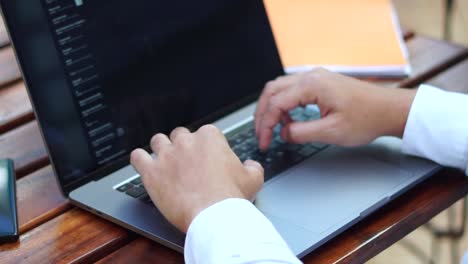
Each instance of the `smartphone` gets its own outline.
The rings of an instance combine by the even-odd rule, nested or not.
[[[8,159],[4,160],[0,160],[0,243],[7,242],[13,242],[18,240],[19,233],[18,228],[17,214],[16,199],[16,180],[13,161]]]

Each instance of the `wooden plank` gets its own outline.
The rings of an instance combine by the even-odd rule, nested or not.
[[[0,263],[68,263],[75,262],[86,263],[93,262],[105,256],[116,249],[129,242],[133,238],[127,231],[98,217],[77,208],[65,213],[20,236],[20,242],[0,246]]]
[[[38,125],[36,121],[33,121],[8,132],[0,136],[0,158],[9,158],[14,160],[17,178],[20,178],[41,168],[49,164],[49,160],[47,154],[42,138],[39,131]]]
[[[427,37],[416,36],[407,42],[412,70],[410,78],[400,83],[399,86],[410,88],[415,87],[428,80],[433,76],[442,72],[463,60],[468,58],[468,49],[458,45],[448,43]]]
[[[79,209],[73,207],[69,202],[60,192],[51,167],[49,166],[17,181],[18,214],[21,237],[18,243],[0,245],[0,263],[47,263],[92,262],[102,258],[134,239],[134,234],[107,221]]]
[[[17,63],[13,49],[11,47],[7,47],[7,48],[0,49],[0,87],[1,87],[18,80],[21,78],[21,74]],[[1,33],[0,31],[0,35],[1,37]]]
[[[468,58],[462,62],[449,69],[449,70],[427,81],[429,84],[454,92],[468,93]]]
[[[32,174],[17,181],[17,194],[18,220],[20,229],[20,233],[24,233],[42,224],[68,210],[72,207],[68,200],[61,194],[53,172],[52,168],[49,166],[39,170]]]
[[[437,74],[454,65],[468,56],[468,50],[461,46],[448,43],[428,37],[406,33],[408,34],[406,43],[409,55],[409,59],[411,64],[412,70],[410,76],[404,80],[398,79],[394,80],[388,79],[367,79],[368,81],[372,81],[384,86],[393,87],[397,86],[399,87],[412,88],[417,86]],[[435,57],[434,54],[438,54]]]
[[[10,43],[9,37],[3,19],[0,18],[0,48],[8,46]]]
[[[99,261],[96,263],[103,264],[120,264],[130,263],[149,264],[155,263],[162,264],[184,264],[184,259],[183,255],[177,252],[167,248],[152,241],[148,239],[142,237],[131,242],[127,245],[118,250]]]
[[[34,117],[29,99],[23,82],[16,82],[16,83],[4,88],[0,89],[0,134],[12,129],[22,124],[32,121]]]

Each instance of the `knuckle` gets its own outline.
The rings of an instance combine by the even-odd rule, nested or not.
[[[130,164],[132,164],[135,168],[136,169],[140,169],[138,168],[137,167],[138,164],[139,158],[135,153],[135,151],[133,151],[130,155]]]
[[[133,165],[134,164],[140,159],[140,156],[138,150],[135,150],[131,152],[130,157],[130,161]]]
[[[269,104],[270,108],[270,109],[274,110],[272,109],[281,109],[282,103],[282,98],[278,97],[279,96],[276,96],[272,97]]]
[[[259,187],[264,183],[264,171],[263,167],[260,166],[257,170],[258,170],[258,174],[257,172],[253,178],[254,184]]]
[[[157,134],[153,136],[150,141],[150,144],[153,145],[157,144],[157,143],[159,140],[161,136],[161,134]]]
[[[306,73],[302,79],[302,84],[306,85],[307,86],[313,87],[313,84],[317,83],[318,80],[320,75],[321,74],[317,73],[317,70],[313,70],[315,71],[309,72],[307,75]]]
[[[275,87],[275,81],[270,81],[268,82],[267,82],[264,89],[264,93],[268,95],[272,95],[274,93]]]
[[[150,142],[151,147],[157,147],[163,149],[165,148],[165,145],[160,143],[163,142],[165,140],[166,136],[163,134],[159,133],[152,137],[151,141]]]
[[[171,165],[168,164],[172,164],[173,160],[174,153],[170,150],[164,149],[158,153],[157,158],[159,162],[158,161],[158,166],[162,167],[160,168],[164,168]]]
[[[157,158],[159,161],[163,161],[167,155],[167,150],[165,149],[160,150],[157,154]]]
[[[157,180],[155,179],[159,173],[158,174],[159,167],[155,166],[148,171],[143,173],[140,173],[140,175],[143,181],[144,185],[146,185],[153,186],[154,184]]]
[[[171,133],[173,135],[179,133],[180,133],[183,128],[182,127],[178,127],[174,129],[173,130]]]
[[[185,128],[181,127],[178,127],[176,128],[172,131],[170,136],[171,136],[172,139],[175,139],[185,134],[182,132],[185,132]]]
[[[209,135],[215,134],[219,134],[220,132],[220,130],[215,126],[211,124],[207,124],[209,125],[205,125],[200,128],[200,132],[203,134],[211,134]]]
[[[326,69],[322,68],[317,68],[309,72],[304,75],[304,81],[310,84],[316,83],[320,81],[328,72]]]
[[[174,141],[174,144],[180,146],[187,146],[191,144],[192,142],[192,138],[190,134],[184,134],[186,133],[182,134],[177,135],[177,136]]]
[[[279,82],[286,80],[286,77],[284,76],[279,76],[273,81],[271,82],[276,82],[281,81]]]

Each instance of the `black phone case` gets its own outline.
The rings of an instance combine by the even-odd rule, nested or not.
[[[0,170],[2,165],[6,164],[7,175],[8,179],[8,184],[7,189],[9,193],[8,196],[8,202],[11,209],[11,214],[13,226],[13,232],[11,233],[0,234],[0,243],[10,242],[14,242],[18,240],[19,236],[18,224],[16,196],[16,179],[14,167],[14,164],[12,160],[6,159],[8,160],[0,160]]]

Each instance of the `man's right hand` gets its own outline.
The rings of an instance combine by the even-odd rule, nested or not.
[[[416,94],[416,90],[390,88],[382,87],[338,74],[322,69],[318,69],[310,72],[282,77],[267,84],[259,100],[255,116],[255,126],[261,150],[267,149],[272,140],[273,128],[279,123],[283,124],[281,135],[284,140],[294,143],[319,142],[347,146],[355,146],[369,143],[380,136],[386,135],[402,137],[411,105]],[[293,122],[287,113],[298,106],[304,106],[308,104],[317,104],[321,111],[322,119],[306,122]]]
[[[236,198],[252,200],[263,185],[263,168],[259,163],[251,160],[241,163],[239,159],[231,149],[226,139],[220,130],[212,125],[205,125],[193,134],[187,128],[177,128],[168,136],[159,133],[152,138],[150,145],[157,158],[152,157],[149,153],[141,149],[134,150],[131,155],[131,163],[140,174],[146,189],[153,202],[168,220],[183,232],[187,232],[191,223],[199,213],[212,205],[227,199]]]

